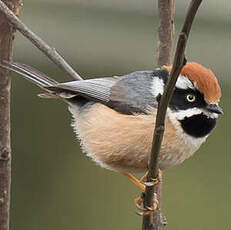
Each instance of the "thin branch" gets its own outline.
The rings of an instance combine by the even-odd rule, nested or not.
[[[171,63],[171,55],[172,43],[174,32],[174,4],[175,0],[158,0],[159,23],[158,33],[158,37],[157,56],[157,66],[160,67],[164,65],[170,65]]]
[[[16,29],[19,31],[27,38],[39,49],[49,58],[62,69],[67,72],[69,76],[70,76],[75,80],[82,80],[82,79],[79,74],[75,72],[75,71],[63,58],[56,50],[48,45],[38,36],[29,29],[25,24],[21,22],[9,8],[0,0],[0,10],[5,16],[8,20],[14,27]]]
[[[10,84],[9,71],[5,69],[1,69],[0,72],[0,230],[9,230],[9,226],[10,214],[9,215],[10,207],[10,195],[11,173],[11,157],[10,134]],[[14,35],[14,31],[12,27],[7,21],[4,15],[0,11],[0,61],[5,60],[10,61],[12,56],[12,44]],[[18,14],[20,10],[19,0],[9,0],[5,1],[13,11],[14,13]]]
[[[157,56],[157,66],[160,67],[164,65],[170,65],[171,61],[171,53],[172,43],[174,32],[174,11],[175,9],[174,4],[175,0],[158,0],[159,23],[158,32]],[[158,202],[157,208],[150,221],[150,222],[153,226],[153,229],[156,229],[161,230],[165,224],[161,215],[161,197],[162,183],[160,183],[154,187],[154,193],[157,194],[157,198]],[[145,230],[146,223],[148,223],[146,219],[144,219],[143,222],[143,227]]]
[[[158,160],[159,158],[159,154],[164,132],[166,111],[170,100],[178,77],[185,62],[185,57],[184,53],[187,41],[195,15],[202,1],[203,0],[192,0],[188,9],[184,23],[183,27],[179,36],[171,74],[164,92],[161,98],[158,106],[158,110],[156,120],[156,124],[153,139],[153,143],[150,162],[149,165],[149,170],[147,180],[149,182],[153,181],[158,176],[159,164]],[[146,187],[144,199],[144,207],[151,207],[153,202],[154,188],[155,186]],[[147,230],[162,229],[157,227],[153,221],[153,216],[143,216],[143,230]]]

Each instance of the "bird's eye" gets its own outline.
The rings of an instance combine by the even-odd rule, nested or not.
[[[188,94],[186,97],[187,101],[192,102],[194,102],[196,100],[196,96],[191,94]]]

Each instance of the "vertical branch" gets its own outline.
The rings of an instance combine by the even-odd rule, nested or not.
[[[174,0],[158,0],[159,24],[158,32],[157,61],[157,66],[159,67],[165,65],[169,65],[171,62],[171,55],[172,43],[174,31]],[[143,230],[149,229],[156,230],[161,230],[164,225],[161,214],[161,182],[159,184],[153,187],[148,187],[145,191],[152,196],[155,192],[157,194],[158,206],[156,212],[154,212],[153,216],[144,216],[143,221]],[[158,168],[158,160],[157,158],[153,160],[156,162],[155,168],[148,168],[154,173],[150,179],[150,173],[147,180],[150,180],[152,178],[157,178]],[[143,204],[149,207],[151,207],[152,204],[148,202]],[[158,133],[160,132],[155,132],[159,139],[161,137]],[[158,157],[158,155],[156,154],[153,156]]]
[[[164,65],[170,65],[171,63],[171,56],[172,44],[174,33],[174,22],[175,0],[158,0],[159,25],[158,31],[157,58],[157,66],[160,67]],[[153,222],[156,223],[154,228],[154,226],[153,225],[153,229],[160,230],[162,229],[164,225],[163,220],[161,214],[161,192],[162,186],[161,182],[155,186],[154,187],[154,191],[157,195],[158,203],[157,212],[153,214]],[[156,164],[156,169],[153,170],[157,172],[158,172],[158,164]]]
[[[2,69],[0,71],[0,230],[9,230],[9,220],[10,198],[10,194],[11,172],[11,158],[10,135],[10,80],[8,74],[8,70]],[[4,15],[0,13],[0,61],[5,60],[11,60],[12,50],[13,30],[6,20]],[[6,0],[4,1],[15,14],[19,14],[20,7],[19,0]]]
[[[164,65],[170,65],[171,63],[171,55],[172,43],[174,32],[174,0],[158,0],[158,4],[159,22],[158,35],[157,56],[157,66],[160,67]]]
[[[177,46],[174,58],[173,65],[169,79],[167,84],[158,104],[158,108],[153,139],[153,143],[149,165],[149,169],[147,178],[147,182],[151,182],[157,178],[159,166],[158,163],[159,154],[163,137],[165,126],[165,119],[167,108],[173,92],[177,79],[186,60],[184,54],[187,41],[195,15],[202,1],[203,0],[192,0],[189,6],[183,26],[180,34],[178,39]],[[158,207],[156,212],[154,212],[153,216],[149,215],[143,217],[143,221],[142,230],[162,230],[163,226],[161,218],[160,207]],[[145,191],[144,200],[144,208],[152,207],[153,202],[154,192],[160,192],[160,185],[159,184],[152,186],[147,186]]]

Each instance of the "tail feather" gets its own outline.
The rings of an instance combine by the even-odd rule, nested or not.
[[[4,62],[0,62],[0,67],[10,70],[17,73],[26,79],[30,81],[40,87],[44,90],[46,91],[46,93],[40,94],[37,96],[44,98],[57,98],[68,99],[72,98],[77,94],[75,93],[74,93],[70,90],[63,88],[59,88],[58,84],[60,84],[58,82],[48,77],[48,76],[32,67],[25,64],[14,62],[10,63],[5,61]]]
[[[58,84],[58,82],[48,77],[48,76],[41,72],[25,64],[18,63],[14,62],[13,63],[5,62],[4,63],[0,63],[0,66],[7,69],[11,70],[19,74],[28,80],[40,87],[44,89],[46,87],[54,86]]]

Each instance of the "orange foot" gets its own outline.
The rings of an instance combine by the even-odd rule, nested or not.
[[[154,195],[152,207],[147,207],[143,208],[142,205],[144,200],[142,199],[144,198],[139,197],[134,200],[135,203],[137,208],[141,211],[135,213],[139,214],[137,215],[144,216],[150,215],[154,212],[155,212],[158,206],[158,202],[157,195],[155,192]]]
[[[143,191],[145,191],[146,186],[152,186],[157,184],[161,182],[162,180],[162,174],[161,170],[159,170],[157,178],[150,182],[147,182],[147,174],[149,173],[145,173],[140,180],[139,180],[129,173],[124,173],[123,175],[136,185]],[[142,216],[151,215],[156,210],[158,206],[158,202],[157,195],[158,194],[154,193],[153,203],[152,207],[148,207],[144,208],[142,206],[144,200],[140,197],[136,198],[135,201],[136,206],[139,210],[139,212],[137,212],[137,214]]]
[[[151,182],[147,182],[147,178],[148,172],[147,172],[141,177],[140,181],[143,185],[148,186],[146,187],[157,185],[155,184],[161,183],[162,179],[162,172],[159,168],[158,173],[158,174],[157,178],[153,179]]]
[[[123,175],[128,178],[131,182],[138,186],[142,191],[145,191],[145,187],[148,186],[152,186],[157,184],[161,182],[162,180],[162,174],[161,170],[159,170],[158,175],[158,177],[152,181],[151,182],[147,182],[147,176],[148,172],[145,173],[144,176],[142,176],[140,180],[139,180],[132,175],[133,174],[128,173],[124,173]]]

